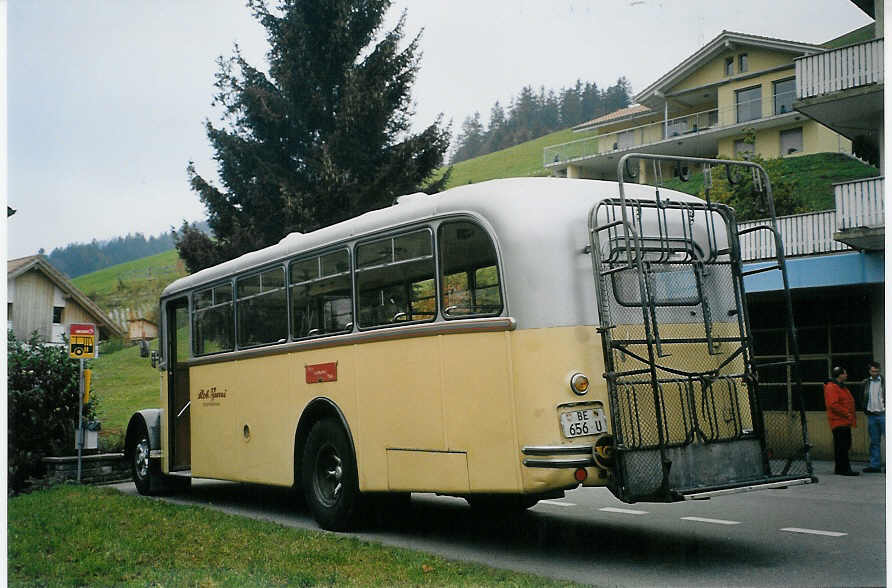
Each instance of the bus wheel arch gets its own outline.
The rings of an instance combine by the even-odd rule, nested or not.
[[[160,409],[148,409],[136,413],[130,418],[125,436],[125,458],[130,467],[133,480],[139,493],[145,495],[151,495],[159,493],[163,487],[160,460],[150,458],[151,451],[160,449]]]
[[[358,462],[356,458],[355,444],[352,432],[342,411],[332,400],[324,397],[317,397],[306,406],[298,422],[295,433],[294,452],[294,484],[296,488],[300,488],[302,484],[302,465],[305,448],[311,430],[316,423],[327,418],[333,419],[339,422],[345,433],[349,444],[350,456],[358,471]]]

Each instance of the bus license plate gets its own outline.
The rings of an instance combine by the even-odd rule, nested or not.
[[[588,409],[586,410],[579,410],[561,413],[560,418],[564,436],[568,438],[605,433],[607,429],[606,417],[601,409]]]

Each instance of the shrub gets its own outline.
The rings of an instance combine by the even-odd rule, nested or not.
[[[27,488],[28,477],[41,476],[44,472],[41,461],[42,457],[72,454],[75,449],[74,432],[78,423],[79,361],[69,358],[66,346],[41,343],[35,332],[28,342],[18,341],[10,330],[8,331],[8,478],[10,491],[17,493]],[[84,414],[86,419],[92,419],[96,411],[93,400],[85,406]]]

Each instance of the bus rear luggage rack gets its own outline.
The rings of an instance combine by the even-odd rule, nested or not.
[[[593,273],[611,421],[617,449],[611,492],[626,502],[696,499],[729,493],[808,483],[814,481],[802,397],[797,334],[793,320],[783,243],[777,231],[770,181],[763,167],[751,162],[627,153],[617,162],[618,197],[600,200],[590,210],[588,222]],[[791,403],[798,402],[797,418],[780,421],[764,412],[756,371],[771,364],[756,365],[743,277],[776,270],[780,272],[787,309],[785,325],[790,342],[790,360],[773,363],[792,367],[793,391]],[[770,211],[770,226],[739,230],[733,208],[712,200],[712,173],[722,171],[736,184],[751,172],[757,198],[763,198]],[[662,184],[663,164],[702,166],[704,177],[703,199],[666,197]],[[758,269],[744,271],[739,237],[757,230],[769,230],[774,236],[776,259]],[[654,187],[625,188],[623,171],[633,158],[653,168]],[[792,415],[793,403],[783,413]]]

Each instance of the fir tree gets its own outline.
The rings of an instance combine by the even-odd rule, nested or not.
[[[249,0],[248,7],[266,30],[270,48],[267,54],[268,74],[246,62],[236,45],[233,56],[219,59],[214,104],[223,108],[220,127],[206,120],[206,132],[214,150],[220,187],[201,176],[190,162],[188,170],[192,186],[206,207],[213,239],[184,224],[177,237],[177,247],[190,272],[274,243],[291,231],[308,232],[392,203],[397,196],[421,190],[438,191],[449,178],[424,186],[442,163],[450,135],[441,118],[418,133],[411,133],[411,88],[419,68],[418,35],[401,48],[406,13],[392,30],[382,30],[382,22],[391,0],[278,0],[272,7],[263,0]]]

